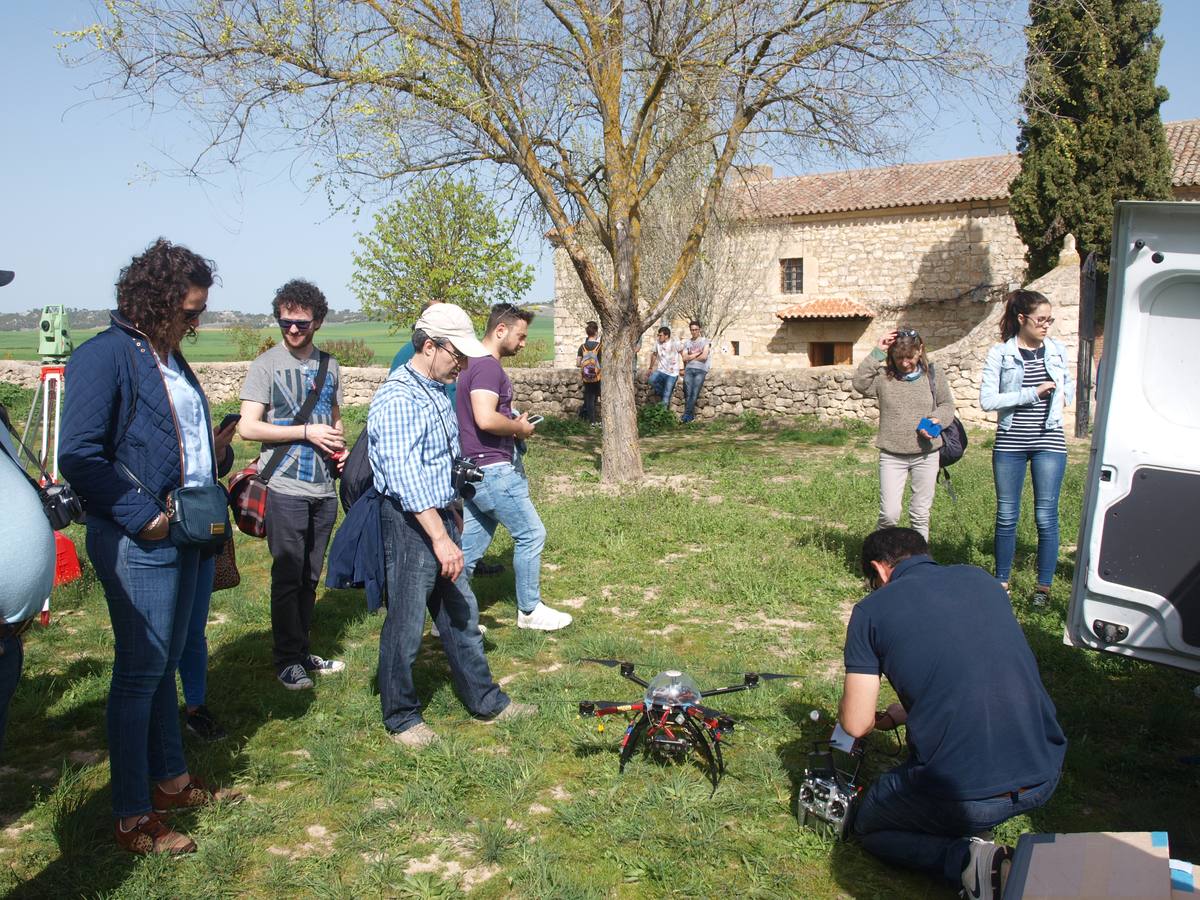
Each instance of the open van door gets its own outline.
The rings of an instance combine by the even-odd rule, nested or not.
[[[1064,642],[1200,672],[1200,202],[1119,202],[1116,209],[1102,362],[1097,380],[1097,404],[1071,597]]]

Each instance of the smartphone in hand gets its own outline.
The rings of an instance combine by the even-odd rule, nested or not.
[[[220,423],[217,431],[223,431],[232,425],[236,424],[240,420],[241,415],[237,413],[232,413],[225,416]]]
[[[540,415],[530,415],[527,420],[531,425],[536,426],[544,420],[544,416]]]

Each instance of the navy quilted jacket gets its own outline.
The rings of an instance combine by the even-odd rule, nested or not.
[[[162,500],[183,481],[183,449],[174,410],[148,338],[114,310],[111,314],[113,325],[75,349],[67,366],[58,464],[66,480],[87,504],[88,515],[108,518],[134,536],[156,517],[161,508],[117,468],[119,460]],[[181,354],[177,353],[183,373],[200,393],[204,405],[206,426],[211,430],[211,418],[201,386]]]

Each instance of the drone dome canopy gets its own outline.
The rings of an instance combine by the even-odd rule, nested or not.
[[[644,698],[647,705],[678,705],[699,703],[701,699],[701,691],[692,677],[677,670],[667,670],[656,675],[649,683],[646,689]]]

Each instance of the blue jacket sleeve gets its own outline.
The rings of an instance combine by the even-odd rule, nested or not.
[[[1014,391],[1000,392],[1000,374],[1004,351],[1004,344],[995,344],[988,352],[981,381],[980,394],[980,407],[985,411],[995,411],[1029,404],[1037,401],[1037,391],[1036,387],[1020,388]]]
[[[121,426],[122,392],[128,389],[119,371],[116,355],[120,350],[108,342],[92,338],[73,353],[67,367],[59,453],[59,466],[66,480],[86,503],[89,512],[112,520],[130,534],[137,534],[161,512],[154,500],[131,484],[116,468],[110,454]]]

